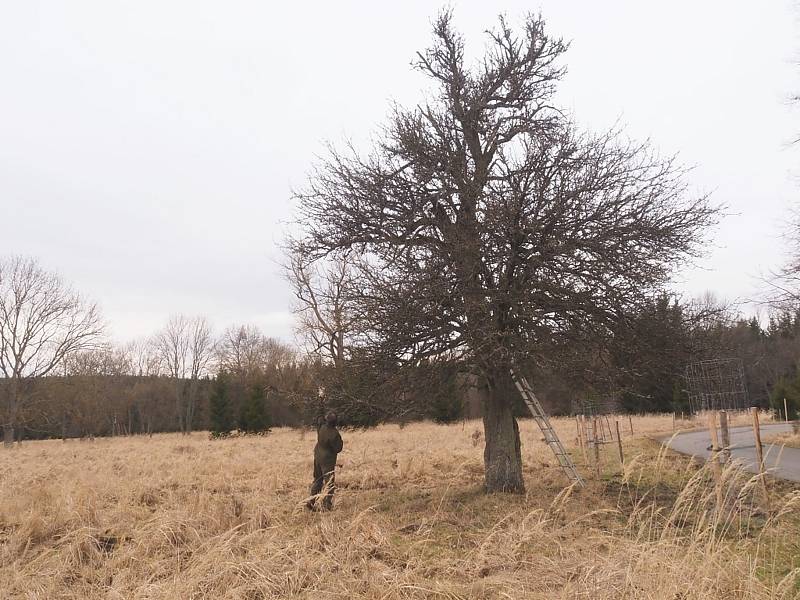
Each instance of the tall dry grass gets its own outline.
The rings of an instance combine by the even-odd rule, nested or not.
[[[793,424],[793,431],[786,433],[775,435],[765,437],[765,442],[767,442],[781,446],[782,445],[795,448],[800,448],[800,422],[795,421]]]
[[[482,494],[482,442],[477,421],[443,427],[425,423],[345,433],[334,512],[311,514],[301,508],[311,478],[313,434],[280,429],[265,437],[210,441],[203,435],[98,440],[94,442],[33,442],[0,454],[0,598],[406,598],[797,598],[798,491],[784,486],[773,490],[768,512],[755,480],[728,466],[723,475],[724,506],[717,508],[713,478],[689,460],[660,450],[641,435],[671,430],[671,416],[636,417],[633,438],[624,427],[628,458],[622,471],[610,443],[603,453],[603,476],[584,490],[569,489],[533,422],[521,424],[527,493],[524,497]],[[573,443],[576,424],[570,419],[553,420],[565,443]]]

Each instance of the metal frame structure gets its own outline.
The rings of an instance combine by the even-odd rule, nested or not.
[[[605,399],[599,400],[586,398],[582,399],[573,399],[571,402],[571,411],[573,415],[606,415],[617,414],[621,412],[621,403],[617,394],[613,394]]]
[[[742,410],[748,408],[749,404],[748,390],[746,385],[742,360],[738,358],[716,358],[688,364],[684,375],[689,396],[690,406],[693,413],[705,410]]]

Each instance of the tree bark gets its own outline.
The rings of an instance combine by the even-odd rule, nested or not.
[[[485,487],[487,492],[524,493],[525,489],[522,474],[521,445],[518,424],[513,414],[513,399],[510,376],[496,373],[489,380],[484,396],[484,415],[483,420],[486,444],[484,453],[485,473]]]
[[[6,448],[12,447],[15,440],[15,430],[17,422],[19,403],[19,383],[16,377],[11,376],[8,381],[8,421],[3,428],[3,441]]]
[[[4,424],[3,429],[3,438],[4,446],[8,448],[12,446],[14,441],[14,429],[13,425],[9,424]]]
[[[176,377],[174,385],[175,385],[175,410],[177,419],[178,429],[182,435],[185,431],[183,413],[183,396],[182,383],[179,378]]]
[[[196,385],[194,381],[189,384],[186,396],[185,428],[184,435],[190,435],[192,430],[194,418],[196,395]]]

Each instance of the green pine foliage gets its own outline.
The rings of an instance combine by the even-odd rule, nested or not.
[[[451,423],[461,418],[463,413],[463,389],[458,383],[458,365],[451,363],[432,363],[428,362],[420,367],[421,379],[426,383],[427,409],[427,416],[438,423]]]
[[[673,412],[689,413],[691,409],[689,400],[689,396],[684,384],[683,380],[677,377],[673,380],[672,391],[672,406]]]
[[[243,432],[250,434],[260,434],[267,433],[271,426],[271,421],[263,388],[259,386],[253,386],[244,403],[240,418],[240,427]]]
[[[229,377],[226,373],[222,372],[216,378],[213,385],[209,401],[209,413],[210,429],[212,437],[224,437],[229,434],[234,425],[232,412],[230,392],[230,384]]]
[[[610,351],[613,364],[618,372],[618,384],[622,389],[622,406],[626,412],[666,412],[688,410],[688,399],[682,388],[682,375],[687,364],[693,360],[693,346],[690,324],[683,305],[668,294],[661,294],[645,303],[637,313],[631,314],[618,325]]]
[[[786,401],[786,405],[789,420],[797,420],[800,412],[800,371],[793,377],[781,377],[773,387],[770,396],[770,404],[771,408],[783,414],[784,410],[784,398]]]
[[[398,384],[396,377],[396,365],[387,364],[382,357],[355,350],[352,358],[335,367],[331,365],[322,368],[320,380],[324,391],[324,398],[317,397],[311,398],[311,419],[323,416],[327,410],[334,410],[339,416],[339,423],[348,427],[361,428],[371,427],[391,419],[401,413],[406,404],[401,393],[403,386]]]

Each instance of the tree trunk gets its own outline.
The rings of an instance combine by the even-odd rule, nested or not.
[[[176,377],[175,384],[176,403],[175,406],[178,428],[182,435],[185,433],[184,416],[184,392],[182,383],[180,379]]]
[[[14,441],[14,428],[12,424],[4,424],[3,429],[3,438],[4,446],[8,448],[12,446]]]
[[[187,400],[186,412],[185,419],[185,435],[190,435],[192,430],[194,414],[194,399],[191,395]]]
[[[19,395],[19,383],[16,377],[12,377],[7,381],[8,389],[8,403],[7,407],[8,415],[8,422],[3,425],[3,443],[6,448],[12,447],[15,440],[15,428],[18,421]]]
[[[190,435],[193,429],[197,401],[198,389],[198,382],[196,379],[192,379],[187,387],[185,400],[186,404],[185,423],[185,434]]]
[[[524,493],[524,483],[522,475],[521,445],[518,424],[513,414],[513,395],[511,377],[498,372],[489,381],[484,396],[484,415],[485,449],[484,453],[485,473],[485,487],[487,492]]]

